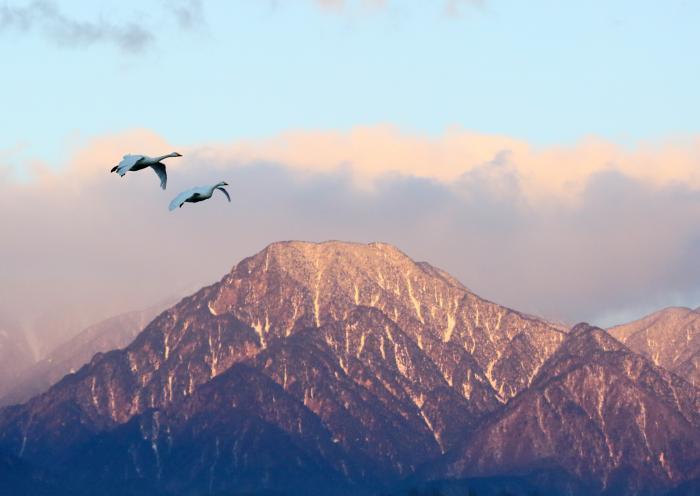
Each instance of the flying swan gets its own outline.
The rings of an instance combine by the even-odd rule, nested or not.
[[[170,157],[181,157],[182,155],[176,152],[173,152],[165,155],[155,157],[151,157],[143,155],[125,155],[120,163],[111,169],[111,172],[116,172],[123,177],[128,171],[139,171],[149,166],[153,169],[160,179],[160,185],[162,189],[166,189],[167,178],[166,167],[161,161]]]
[[[214,185],[194,187],[179,194],[172,200],[169,206],[169,211],[182,207],[185,202],[189,202],[194,203],[206,200],[212,197],[215,190],[221,191],[227,198],[230,203],[231,201],[230,197],[224,186],[228,186],[228,183],[224,182],[220,182]]]

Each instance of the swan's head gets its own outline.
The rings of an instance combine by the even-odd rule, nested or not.
[[[228,183],[224,181],[223,181],[218,184],[221,186],[228,186]]]
[[[174,157],[181,157],[183,156],[179,153],[177,152],[173,152],[170,154]]]

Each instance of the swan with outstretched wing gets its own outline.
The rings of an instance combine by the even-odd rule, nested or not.
[[[230,203],[231,199],[224,186],[228,186],[228,183],[224,182],[220,182],[214,185],[194,187],[179,194],[172,200],[169,206],[170,211],[180,208],[187,202],[194,203],[200,202],[211,198],[215,190],[221,191],[227,198]]]
[[[173,152],[165,155],[155,157],[151,157],[143,155],[125,155],[120,163],[112,168],[110,172],[115,172],[122,177],[128,172],[135,172],[150,167],[154,170],[160,180],[160,185],[162,189],[166,189],[167,179],[166,165],[161,160],[172,157],[181,157],[182,155],[176,152]]]

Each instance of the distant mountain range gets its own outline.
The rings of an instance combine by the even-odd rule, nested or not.
[[[446,494],[508,494],[629,495],[691,494],[700,480],[700,392],[660,362],[624,345],[603,330],[581,324],[571,330],[481,299],[443,271],[425,263],[416,263],[394,247],[384,244],[278,242],[236,265],[222,280],[197,292],[157,316],[126,348],[95,355],[89,363],[28,402],[0,410],[0,476],[5,472],[17,494],[47,491],[57,494],[205,495],[210,494],[406,494],[411,488],[441,490]],[[621,340],[637,333],[617,330]]]
[[[142,310],[130,312],[106,319],[87,328],[54,350],[44,359],[26,366],[15,378],[11,387],[5,388],[5,394],[0,396],[0,406],[24,402],[36,395],[44,392],[66,375],[74,372],[87,363],[97,353],[122,348],[129,344],[134,338],[155,316],[174,302],[171,301]]]

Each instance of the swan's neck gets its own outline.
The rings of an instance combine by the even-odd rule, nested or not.
[[[173,152],[171,153],[156,157],[155,158],[156,161],[160,161],[166,158],[175,157],[179,156],[174,152]]]

